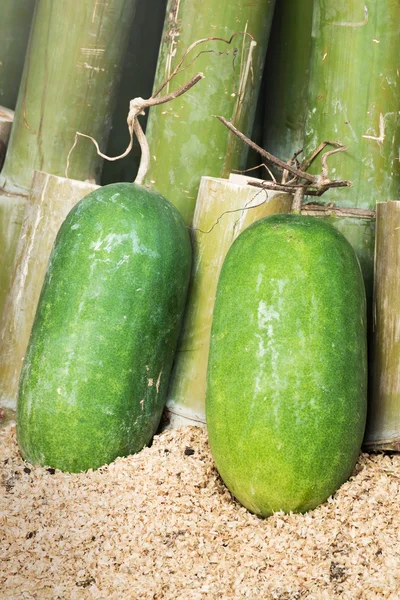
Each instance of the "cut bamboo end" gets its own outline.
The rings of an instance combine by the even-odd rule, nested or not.
[[[186,315],[172,375],[166,413],[170,428],[175,428],[182,424],[205,425],[205,407],[206,379],[212,316],[217,285],[221,268],[228,249],[241,231],[258,219],[273,214],[290,212],[293,197],[286,193],[263,190],[245,184],[249,177],[234,174],[228,180],[202,176],[194,217],[193,230],[194,262]]]
[[[368,450],[400,450],[400,276],[400,201],[390,201],[377,204],[375,267],[373,313],[372,379],[366,432],[364,444]]]
[[[70,210],[80,199],[99,186],[90,183],[72,180],[36,171],[34,175],[31,190],[24,213],[19,241],[16,252],[0,325],[0,405],[15,408],[16,404],[20,371],[27,346],[51,250],[59,228]]]

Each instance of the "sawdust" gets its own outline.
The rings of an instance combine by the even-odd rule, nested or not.
[[[230,496],[213,467],[205,430],[189,427],[163,433],[155,438],[152,447],[94,472],[73,475],[25,464],[18,455],[13,425],[0,434],[0,596],[2,600],[29,599],[180,600],[248,598],[253,600],[400,599],[400,455],[362,455],[352,478],[324,505],[305,515],[276,515],[263,521],[249,513]]]

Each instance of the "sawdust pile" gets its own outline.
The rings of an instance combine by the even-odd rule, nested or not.
[[[327,503],[306,515],[275,515],[265,521],[251,515],[234,500],[223,486],[213,465],[204,430],[190,427],[156,436],[152,447],[97,471],[74,475],[29,466],[20,459],[15,442],[15,427],[9,427],[0,435],[0,499],[1,515],[0,544],[0,599],[50,599],[180,600],[248,598],[254,600],[392,599],[397,600],[400,596],[400,456],[362,456],[351,480]]]

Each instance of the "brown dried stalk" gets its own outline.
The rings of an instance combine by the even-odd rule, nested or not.
[[[269,153],[251,140],[241,132],[233,125],[222,116],[216,116],[226,127],[240,139],[261,155],[263,158],[272,163],[281,171],[287,170],[298,177],[305,179],[311,183],[315,181],[315,176],[301,171],[295,168]]]
[[[256,144],[241,132],[222,116],[216,116],[232,133],[257,152],[266,160],[282,172],[282,179],[280,183],[273,181],[266,180],[258,182],[249,180],[249,184],[260,188],[273,190],[284,191],[294,194],[294,198],[292,210],[299,213],[305,195],[316,196],[320,196],[330,188],[339,187],[351,187],[353,182],[346,180],[338,180],[330,179],[327,162],[328,157],[338,152],[347,150],[347,147],[339,142],[332,142],[328,141],[322,142],[309,158],[299,166],[297,159],[299,152],[292,159],[286,163],[268,152]],[[329,145],[336,148],[328,152],[324,153],[321,159],[322,169],[320,175],[314,175],[306,172],[306,170],[324,148]],[[289,181],[285,181],[289,172],[293,177]],[[293,166],[293,161],[297,166]]]

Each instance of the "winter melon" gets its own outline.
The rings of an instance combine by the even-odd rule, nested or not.
[[[191,266],[191,245],[187,230],[177,209],[160,194],[130,183],[120,183],[103,187],[90,193],[73,208],[62,225],[52,251],[21,375],[17,414],[17,434],[21,455],[30,462],[74,472],[94,468],[139,450],[150,441],[158,426],[165,401],[168,381],[182,318]]]
[[[219,473],[234,496],[252,512],[265,517],[278,510],[302,512],[312,509],[324,501],[350,476],[360,450],[366,420],[366,306],[363,280],[355,253],[344,237],[330,225],[318,219],[291,214],[272,216],[259,221],[244,231],[231,246],[221,271],[214,310],[209,360],[206,407],[207,424],[211,450]]]

